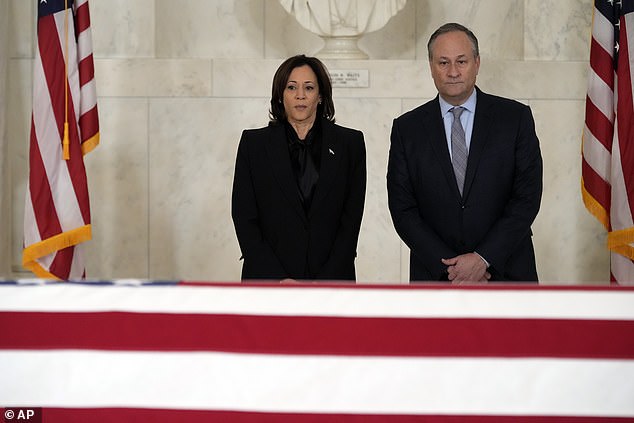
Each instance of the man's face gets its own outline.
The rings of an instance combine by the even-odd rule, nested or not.
[[[438,36],[431,45],[432,58],[430,62],[431,74],[438,92],[446,101],[455,106],[462,104],[472,93],[475,85],[480,63],[480,57],[474,57],[473,45],[466,34],[460,31],[453,31]]]

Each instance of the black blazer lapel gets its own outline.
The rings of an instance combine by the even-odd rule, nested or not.
[[[266,141],[266,149],[269,156],[272,171],[282,191],[290,204],[305,222],[306,216],[301,201],[299,191],[291,165],[288,149],[288,144],[286,135],[284,125],[280,124],[269,125],[269,136]]]
[[[465,199],[468,195],[472,184],[481,158],[486,146],[492,118],[491,114],[489,110],[490,104],[488,96],[477,88],[477,102],[471,139],[465,178],[465,184],[463,192]]]
[[[336,180],[336,175],[339,170],[342,158],[345,153],[343,150],[343,140],[339,137],[335,125],[329,121],[322,119],[322,136],[321,159],[321,164],[319,174],[319,179],[315,191],[309,215],[315,210],[317,205],[321,202],[332,188]]]
[[[460,198],[460,194],[455,177],[447,144],[447,136],[445,133],[443,118],[440,108],[440,104],[437,96],[430,104],[426,114],[423,117],[423,122],[425,126],[421,132],[423,134],[427,133],[431,134],[431,141],[432,147],[445,176],[447,183],[452,189],[457,197]]]

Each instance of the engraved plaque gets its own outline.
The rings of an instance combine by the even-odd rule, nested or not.
[[[333,88],[365,88],[369,87],[369,69],[362,69],[360,70],[329,70],[332,84]]]

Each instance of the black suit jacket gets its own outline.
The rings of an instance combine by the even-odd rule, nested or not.
[[[284,124],[272,124],[264,128],[243,131],[237,153],[232,198],[232,217],[243,257],[242,280],[291,278],[302,279],[355,280],[354,260],[364,205],[366,182],[366,157],[363,133],[339,126],[322,118],[322,145],[319,178],[309,211],[305,211],[301,202],[299,189],[291,165]]]
[[[440,260],[475,251],[490,263],[489,271],[494,281],[538,281],[530,227],[539,210],[542,191],[542,159],[530,107],[515,101],[486,94],[477,89],[477,101],[465,180],[463,198],[459,193],[448,150],[438,97],[394,120],[392,130],[387,179],[389,206],[395,228],[410,250],[410,281],[444,280],[446,268]]]

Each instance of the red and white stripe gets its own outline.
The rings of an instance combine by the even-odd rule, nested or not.
[[[191,285],[187,286],[109,287],[59,284],[33,287],[0,286],[0,376],[0,404],[43,408],[44,421],[156,421],[319,422],[323,421],[440,422],[563,422],[634,421],[634,290],[630,288],[530,288],[372,287]]]
[[[88,190],[83,155],[92,150],[99,142],[99,132],[88,4],[87,0],[78,0],[73,8],[48,15],[38,17],[37,29],[38,33],[33,75],[33,108],[31,128],[29,159],[29,181],[25,205],[23,266],[40,277],[58,279],[77,279],[86,276],[81,243],[91,239],[91,223]],[[70,160],[63,160],[62,142],[66,113],[68,114],[70,145]],[[65,65],[68,73],[68,111],[65,107]]]
[[[607,0],[595,0],[592,34],[589,77],[583,145],[582,176],[582,194],[586,206],[604,225],[608,231],[608,247],[611,252],[611,281],[623,284],[634,284],[634,124],[633,81],[631,61],[634,56],[634,0],[611,1]],[[615,26],[611,20],[612,15],[618,17],[618,60],[615,64]]]

